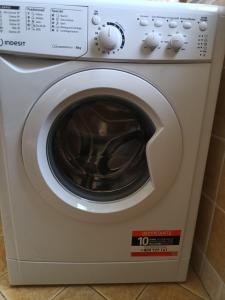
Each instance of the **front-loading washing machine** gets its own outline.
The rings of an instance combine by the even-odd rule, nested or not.
[[[56,0],[20,1],[15,2],[5,0],[0,6],[0,56],[1,206],[8,269],[11,284],[53,284],[185,281],[189,261],[203,175],[215,106],[224,51],[224,9],[214,6],[153,3],[146,1],[117,2]]]

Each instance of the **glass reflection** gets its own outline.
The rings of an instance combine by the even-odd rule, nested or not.
[[[148,180],[149,175],[145,152],[146,144],[154,133],[155,129],[152,122],[141,109],[125,100],[117,97],[108,96],[96,96],[83,99],[77,104],[71,106],[56,119],[51,128],[48,136],[47,151],[50,166],[57,179],[68,189],[75,194],[90,200],[101,201],[110,201],[122,198],[132,193],[142,186]]]

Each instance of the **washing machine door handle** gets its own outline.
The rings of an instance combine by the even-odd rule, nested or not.
[[[168,124],[157,129],[156,132],[146,145],[146,152],[147,160],[150,176],[151,183],[153,188],[153,192],[155,192],[159,189],[168,189],[173,183],[177,175],[180,168],[182,157],[182,137],[180,127],[177,118],[171,117]]]

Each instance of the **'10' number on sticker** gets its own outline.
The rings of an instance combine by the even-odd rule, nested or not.
[[[138,239],[140,247],[141,246],[145,246],[149,245],[149,238],[147,237],[139,237]]]

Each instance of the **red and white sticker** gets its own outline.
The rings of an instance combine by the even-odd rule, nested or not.
[[[152,230],[148,231],[132,231],[131,252],[131,256],[177,256],[179,251],[180,244],[181,230]]]

